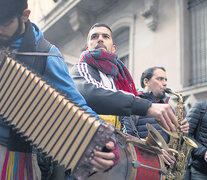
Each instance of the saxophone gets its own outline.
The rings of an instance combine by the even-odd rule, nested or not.
[[[191,152],[193,149],[194,148],[198,148],[197,144],[194,141],[187,137],[183,135],[183,131],[182,133],[179,127],[176,130],[176,132],[177,136],[170,136],[170,140],[168,144],[168,147],[174,149],[178,151],[178,153],[179,154],[175,155],[176,159],[176,162],[170,166],[168,168],[168,172],[166,178],[166,179],[171,180],[181,180],[183,179],[186,172],[187,167]],[[176,108],[175,114],[179,124],[180,126],[183,119],[183,115],[184,101],[182,94],[176,93],[172,91],[168,88],[164,91],[167,93],[172,94],[178,97],[178,102]]]

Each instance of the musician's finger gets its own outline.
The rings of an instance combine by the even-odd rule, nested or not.
[[[90,162],[93,166],[93,172],[104,171],[105,169],[105,167],[104,167],[99,164],[94,160],[90,160],[92,161]]]
[[[92,169],[94,173],[97,172],[103,171],[95,167]]]
[[[171,129],[172,124],[171,121],[166,113],[167,112],[163,112],[162,114],[162,118],[161,118],[163,126],[163,127],[169,131],[173,129]]]
[[[94,153],[94,157],[97,157],[102,158],[108,160],[113,160],[115,158],[115,154],[112,152],[105,152],[97,151],[95,152]]]
[[[183,119],[180,123],[182,124],[180,125],[183,125],[187,123],[187,119]]]
[[[181,130],[181,132],[186,133],[190,132],[189,131],[189,128],[187,127],[182,127]]]
[[[170,158],[175,162],[176,160],[175,155],[178,154],[178,151],[177,151],[173,149],[168,149],[167,153],[168,153]]]
[[[161,112],[159,119],[160,120],[156,119],[157,123],[161,124],[162,127],[169,131],[170,130],[165,118],[164,117],[164,112]]]
[[[175,130],[174,125],[176,127],[180,126],[179,125],[177,119],[170,106],[169,107],[168,115],[170,119],[174,126],[173,126],[173,130],[174,128]]]
[[[92,161],[91,159],[91,164],[95,166],[93,167],[100,171],[104,171],[104,170],[108,169],[114,165],[114,162],[112,160],[108,160],[98,157],[94,157]]]
[[[100,167],[110,167],[114,165],[114,164],[113,160],[104,159],[99,157],[94,157],[93,159],[98,163]]]
[[[183,129],[188,129],[189,127],[189,125],[187,124],[183,124],[185,125],[181,125],[180,127],[181,131]]]
[[[173,112],[170,106],[171,105],[169,105],[163,106],[163,109],[161,109],[161,120],[163,123],[163,127],[167,129],[169,132],[169,130],[173,131],[177,130],[175,128],[175,126],[178,127],[178,123],[176,117]]]
[[[183,133],[188,133],[189,131],[189,124],[185,118],[182,122],[181,120],[181,124],[180,128]]]
[[[162,159],[163,159],[164,163],[170,166],[170,163],[165,159],[164,155],[161,155]]]
[[[169,130],[174,131],[175,131],[175,127],[168,115],[170,115],[168,113],[164,112],[163,114],[164,120],[165,118],[166,126],[167,126]]]
[[[167,151],[163,150],[162,150],[164,158],[166,158],[164,159],[170,163],[174,163],[176,160],[174,156],[169,154]]]
[[[179,154],[177,153],[179,152],[174,149],[169,148],[167,152],[170,153],[175,154]]]
[[[181,121],[181,125],[180,128],[184,127],[188,127],[189,125],[190,124],[186,121]]]
[[[113,150],[115,146],[113,141],[108,141],[110,142],[106,143],[106,148],[109,150]]]

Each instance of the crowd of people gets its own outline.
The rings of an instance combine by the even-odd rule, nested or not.
[[[46,40],[38,26],[29,21],[30,10],[28,9],[27,0],[0,0],[0,51],[4,53],[5,49],[14,52],[45,52],[60,55],[56,56],[49,55],[45,57],[34,56],[16,55],[15,59],[27,66],[63,92],[86,111],[99,120],[99,114],[104,115],[114,115],[118,116],[122,127],[120,131],[145,140],[147,133],[146,123],[149,123],[155,127],[168,144],[169,136],[160,126],[160,125],[168,131],[176,131],[177,127],[184,133],[189,133],[194,139],[199,146],[199,148],[193,151],[193,162],[191,167],[192,177],[194,178],[206,179],[207,157],[206,123],[207,115],[204,109],[204,116],[200,119],[200,103],[195,105],[184,120],[179,125],[174,113],[174,109],[169,103],[169,98],[165,92],[167,85],[167,77],[165,67],[151,67],[144,71],[141,76],[141,89],[137,89],[128,69],[118,57],[116,53],[116,46],[113,41],[111,28],[105,24],[97,23],[92,26],[88,33],[86,50],[81,53],[79,62],[73,67],[70,73],[64,60],[61,56],[60,50]],[[19,180],[26,179],[75,179],[69,172],[65,172],[63,167],[58,166],[38,152],[22,137],[12,128],[4,122],[3,118],[0,117],[0,172],[1,180],[11,179],[14,177]],[[98,151],[94,152],[94,156],[90,162],[93,166],[93,173],[108,171],[118,164],[120,156],[116,140],[113,136],[105,145],[105,151]],[[163,156],[162,157],[167,166],[176,162],[175,154],[179,152],[173,149],[166,150],[162,149]]]

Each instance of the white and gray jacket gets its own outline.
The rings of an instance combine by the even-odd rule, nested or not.
[[[122,116],[128,116],[133,114],[138,115],[144,116],[147,112],[150,106],[151,106],[151,102],[145,99],[135,97],[133,94],[123,91],[117,90],[112,76],[107,75],[103,73],[91,66],[86,63],[78,63],[71,69],[70,74],[74,81],[76,86],[82,95],[85,99],[87,103],[93,110],[99,114],[106,114]]]

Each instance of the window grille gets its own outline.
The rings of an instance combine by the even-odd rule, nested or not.
[[[191,85],[194,85],[202,83],[207,82],[207,0],[189,0],[188,4],[189,6],[190,17],[191,33],[191,48],[192,64],[192,68]]]

